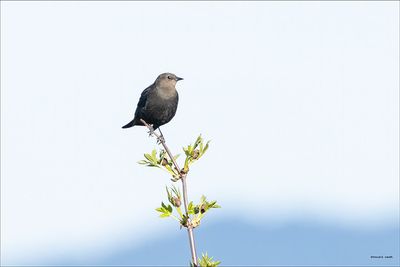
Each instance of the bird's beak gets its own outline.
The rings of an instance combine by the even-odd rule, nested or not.
[[[176,77],[176,81],[184,80],[184,79],[180,77]]]

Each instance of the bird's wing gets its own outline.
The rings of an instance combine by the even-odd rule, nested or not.
[[[145,114],[145,109],[148,97],[153,88],[153,84],[148,87],[142,92],[135,112],[134,121],[135,125],[143,125],[141,121],[140,123],[140,119],[145,119],[143,116],[144,112]]]
[[[137,105],[138,108],[144,108],[146,104],[147,99],[150,91],[152,89],[152,85],[151,85],[145,89],[141,94],[139,101]]]

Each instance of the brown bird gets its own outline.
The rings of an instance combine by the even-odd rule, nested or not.
[[[177,82],[184,79],[170,73],[163,73],[158,76],[154,83],[144,90],[141,95],[135,112],[134,119],[121,128],[129,128],[138,125],[145,125],[139,120],[142,119],[147,123],[152,125],[154,130],[167,123],[174,117],[177,109],[179,97],[175,87]]]

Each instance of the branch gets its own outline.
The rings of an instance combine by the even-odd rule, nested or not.
[[[192,259],[194,266],[198,266],[197,256],[196,252],[194,236],[193,231],[193,226],[192,226],[190,217],[188,211],[188,200],[187,191],[186,178],[187,174],[180,169],[179,166],[176,161],[171,152],[166,144],[165,140],[162,135],[157,134],[154,130],[152,126],[147,123],[142,119],[139,120],[150,130],[150,135],[154,135],[164,148],[169,157],[173,163],[177,171],[182,182],[183,196],[184,203],[185,213],[187,220],[187,229],[188,233]]]

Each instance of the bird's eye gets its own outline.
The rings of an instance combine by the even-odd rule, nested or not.
[[[168,79],[172,79],[171,76],[167,76]]]

